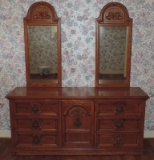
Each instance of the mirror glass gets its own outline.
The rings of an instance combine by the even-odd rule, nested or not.
[[[99,84],[105,84],[103,83],[109,84],[114,82],[115,83],[120,83],[120,81],[122,81],[126,79],[127,71],[127,53],[128,31],[128,27],[126,26],[100,26],[99,29],[100,27],[99,33],[100,31],[99,38],[99,70],[98,74],[99,80]]]
[[[58,83],[58,66],[57,39],[57,26],[28,26],[28,37],[29,49],[30,69],[30,81],[32,81],[42,83],[52,83],[50,82]]]

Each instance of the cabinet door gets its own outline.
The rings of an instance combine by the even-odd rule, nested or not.
[[[72,148],[81,148],[92,147],[94,139],[93,140],[94,124],[94,103],[90,101],[75,101],[71,100],[73,101],[63,101],[62,104],[62,143],[63,147]]]

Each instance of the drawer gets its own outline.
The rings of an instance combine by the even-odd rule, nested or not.
[[[131,119],[133,118],[129,119],[122,118],[104,119],[99,119],[98,117],[97,122],[98,126],[97,130],[98,132],[102,130],[107,130],[114,131],[118,130],[123,131],[139,131],[141,127],[141,125],[140,127],[141,123],[140,119]]]
[[[58,116],[59,114],[60,107],[60,103],[57,101],[44,101],[46,102],[42,101],[17,101],[19,102],[15,102],[15,114],[18,115],[49,115],[55,117],[53,116]]]
[[[97,147],[117,147],[115,148],[120,147],[139,147],[140,141],[139,142],[140,138],[140,134],[136,132],[118,132],[120,133],[116,132],[104,132],[100,134],[97,134],[97,140],[96,138]]]
[[[103,100],[105,101],[97,101],[95,105],[96,105],[96,114],[97,116],[106,115],[126,115],[124,114],[131,115],[140,115],[141,113],[141,108],[140,106],[141,102],[135,101],[115,101],[109,100],[111,101],[105,100],[107,101]]]
[[[38,118],[40,119],[36,118],[38,119],[22,118],[17,118],[15,123],[15,127],[17,131],[33,131],[37,130],[48,131],[57,131],[58,129],[58,124],[57,119],[44,119]]]
[[[28,148],[32,147],[39,148],[47,146],[45,147],[52,147],[50,148],[55,147],[53,148],[57,147],[58,147],[58,142],[57,135],[55,134],[16,134],[16,147],[30,147]]]

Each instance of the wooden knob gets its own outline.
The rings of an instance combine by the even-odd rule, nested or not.
[[[32,123],[32,127],[33,129],[37,129],[40,128],[39,120],[34,120]]]
[[[122,119],[118,119],[120,120],[115,120],[114,124],[115,122],[115,128],[118,129],[124,129],[124,120]]]
[[[33,139],[32,143],[35,145],[41,144],[40,143],[40,136],[36,135],[33,137]]]

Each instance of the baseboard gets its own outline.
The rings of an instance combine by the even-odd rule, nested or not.
[[[154,130],[152,131],[146,131],[145,129],[144,134],[144,138],[154,138]]]
[[[0,130],[0,138],[10,138],[11,137],[11,133],[10,130]]]
[[[10,130],[0,130],[0,138],[4,138],[2,137],[6,138],[4,137],[9,138],[11,137],[11,133]],[[152,131],[144,131],[144,138],[154,138],[154,130]]]

